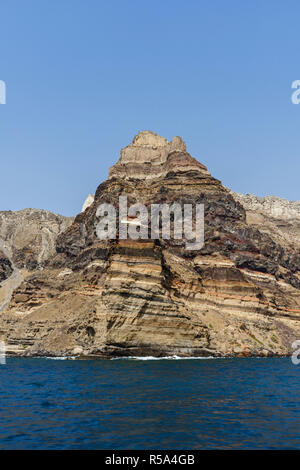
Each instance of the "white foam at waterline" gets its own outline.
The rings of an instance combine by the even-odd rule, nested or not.
[[[45,357],[45,359],[54,360],[74,360],[77,358],[74,356],[63,356],[61,357]]]
[[[111,358],[111,360],[138,360],[142,361],[161,360],[197,360],[216,359],[223,359],[220,357],[211,356],[201,357],[190,357],[170,356],[161,357],[147,356],[122,356],[124,357]]]

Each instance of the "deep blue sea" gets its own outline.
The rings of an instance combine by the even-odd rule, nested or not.
[[[195,359],[185,360],[64,360],[8,358],[6,365],[0,365],[0,449],[239,449],[300,449],[300,366],[294,366],[289,358]]]

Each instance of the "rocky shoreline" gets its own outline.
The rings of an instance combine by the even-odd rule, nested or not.
[[[222,355],[212,351],[211,354],[187,355],[175,355],[177,354],[169,355],[151,355],[143,353],[138,355],[133,355],[129,353],[124,355],[109,355],[103,354],[99,355],[95,354],[93,355],[89,354],[85,355],[79,354],[71,354],[67,355],[56,353],[58,354],[46,354],[7,353],[5,357],[18,358],[33,358],[48,359],[55,358],[53,359],[80,360],[103,360],[132,359],[141,360],[145,359],[149,360],[164,359],[173,359],[178,360],[183,359],[223,359],[246,358],[278,358],[291,357],[291,354],[279,354],[271,352],[264,353],[266,354],[249,352],[242,352],[239,354],[233,354]]]

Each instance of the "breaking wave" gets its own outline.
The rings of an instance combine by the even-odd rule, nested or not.
[[[45,357],[45,359],[54,360],[74,360],[77,358],[74,356],[63,356],[53,357],[49,356],[51,357]]]
[[[200,357],[182,357],[174,355],[174,356],[155,357],[153,356],[123,356],[115,358],[111,358],[111,360],[138,360],[143,361],[162,360],[197,360],[216,359],[220,359],[220,358],[212,356]]]

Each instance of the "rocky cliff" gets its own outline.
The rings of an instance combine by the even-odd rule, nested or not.
[[[8,254],[14,264],[19,268],[26,268],[30,270],[36,269],[43,266],[46,261],[55,253],[56,239],[59,234],[64,231],[70,226],[74,219],[70,217],[64,217],[44,210],[30,209],[26,209],[19,211],[4,211],[0,212],[0,245]]]
[[[13,271],[11,262],[7,256],[2,252],[4,251],[0,251],[0,283],[10,277]]]
[[[13,290],[21,283],[24,276],[33,271],[42,269],[49,258],[56,253],[56,242],[57,236],[71,225],[74,219],[53,214],[45,210],[29,209],[18,211],[4,211],[0,212],[0,313],[9,302]]]
[[[291,202],[284,199],[272,196],[268,196],[260,198],[249,194],[243,195],[237,193],[231,192],[234,198],[243,205],[246,211],[246,219],[247,223],[258,228],[261,231],[269,234],[275,240],[285,246],[288,245],[297,249],[299,253],[300,247],[300,201]]]
[[[205,166],[190,156],[181,138],[176,137],[169,141],[151,132],[140,132],[122,152],[119,161],[110,169],[109,178],[98,187],[94,197],[69,227],[57,237],[55,255],[47,260],[43,270],[35,270],[25,276],[23,281],[14,291],[11,301],[0,317],[0,338],[5,341],[11,353],[29,355],[75,355],[103,357],[145,355],[213,356],[244,355],[282,355],[290,353],[292,341],[300,338],[300,260],[297,230],[290,239],[276,218],[249,208],[241,196],[233,194],[211,175]],[[141,203],[150,208],[151,204],[205,204],[205,244],[200,250],[186,250],[185,239],[121,239],[118,225],[116,239],[102,241],[96,236],[97,208],[102,203],[109,203],[118,208],[119,195],[128,195],[128,204]],[[264,219],[251,219],[252,213]],[[270,225],[260,222],[267,220]]]

